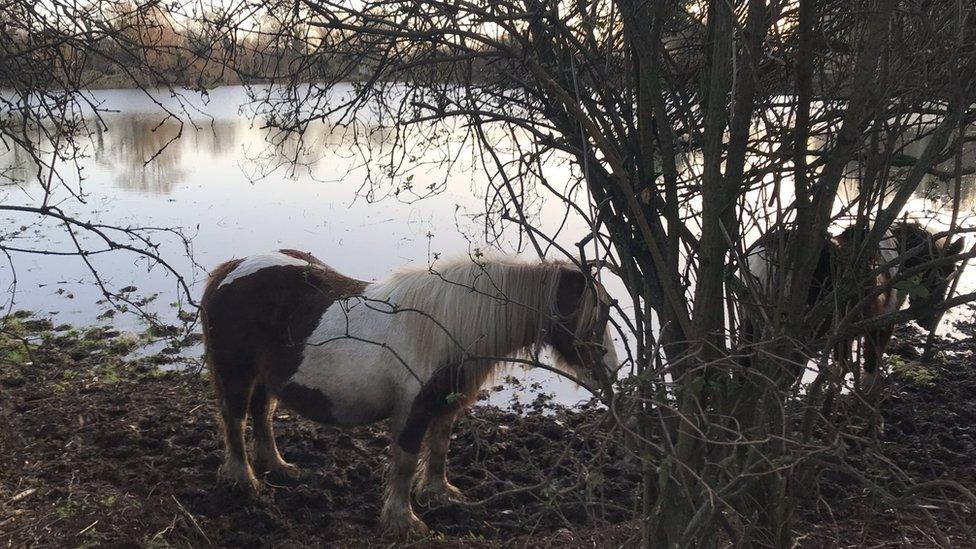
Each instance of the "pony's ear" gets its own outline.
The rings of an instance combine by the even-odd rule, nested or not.
[[[580,302],[586,287],[586,278],[583,272],[575,268],[565,268],[560,271],[558,283],[556,300],[557,300],[556,306],[558,314],[563,317],[569,317],[574,316],[578,313]]]
[[[948,257],[957,255],[963,252],[964,247],[965,243],[963,238],[958,238],[946,247],[944,253],[945,256]]]

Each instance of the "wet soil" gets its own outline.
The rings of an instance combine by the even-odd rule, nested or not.
[[[222,458],[211,386],[204,372],[161,372],[158,357],[127,358],[135,339],[103,329],[76,331],[24,316],[0,341],[0,546],[357,546],[394,544],[377,531],[387,439],[383,424],[349,430],[320,426],[281,410],[275,424],[283,456],[304,470],[301,481],[284,485],[267,479],[261,495],[252,498],[218,482],[216,472]],[[631,546],[638,540],[639,467],[619,434],[596,407],[561,408],[541,399],[519,411],[478,405],[457,424],[450,457],[450,477],[475,505],[417,506],[418,512],[436,534],[412,544],[469,547],[540,546],[588,547]],[[959,501],[957,486],[976,492],[976,370],[973,366],[974,325],[960,325],[961,339],[939,340],[941,354],[921,370],[905,367],[918,357],[922,342],[917,331],[900,330],[894,350],[898,355],[884,403],[885,431],[869,454],[853,452],[847,458],[879,485],[931,483],[916,495],[927,503],[919,516],[886,511],[861,480],[827,469],[798,510],[797,538],[802,546],[929,546],[941,541],[929,526],[938,523],[957,547],[971,542],[963,524],[976,524],[976,507],[937,504],[939,500]],[[878,455],[887,460],[884,467],[872,467]]]
[[[21,332],[32,341],[29,355],[8,339],[6,353],[18,360],[0,360],[0,544],[17,546],[140,545],[304,546],[390,544],[377,530],[388,441],[384,423],[356,429],[339,429],[318,425],[280,410],[275,423],[278,444],[285,458],[304,470],[300,481],[287,486],[267,480],[262,494],[252,498],[218,482],[216,471],[222,459],[212,387],[205,373],[158,370],[159,355],[128,361],[121,356],[125,337],[108,331],[54,332],[49,322],[24,319]],[[438,534],[418,544],[493,546],[536,536],[563,540],[579,538],[578,530],[620,523],[633,516],[639,473],[618,445],[608,444],[603,415],[585,407],[573,410],[552,407],[542,398],[519,413],[486,406],[475,407],[457,426],[450,461],[450,478],[477,506],[417,507],[417,511]],[[586,535],[592,539],[633,535],[633,531],[605,532],[598,530]]]
[[[849,432],[840,452],[825,461],[822,471],[800,493],[805,496],[799,514],[799,544],[810,547],[976,547],[976,346],[976,324],[972,321],[957,324],[951,336],[935,338],[932,358],[921,359],[926,339],[916,327],[899,327],[888,351],[887,362],[890,373],[878,408],[884,421],[881,434]],[[849,414],[864,414],[850,397],[845,403]],[[852,425],[864,424],[863,416],[850,420]]]

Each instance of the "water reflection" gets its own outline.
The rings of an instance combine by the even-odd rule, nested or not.
[[[226,107],[228,103],[240,103],[246,98],[241,88],[230,88],[215,92],[207,109],[190,123],[183,123],[158,111],[148,111],[123,91],[110,91],[114,100],[127,106],[126,112],[104,116],[107,128],[94,124],[90,154],[101,173],[107,175],[117,187],[131,191],[163,196],[168,195],[185,182],[190,172],[229,157],[248,181],[258,180],[273,173],[292,178],[313,177],[322,161],[351,164],[357,152],[389,143],[396,129],[384,126],[334,126],[324,123],[311,124],[303,134],[279,134],[261,128],[261,122]],[[919,187],[915,197],[928,210],[944,210],[952,206],[954,187],[954,158],[949,157],[936,166]],[[36,178],[37,166],[21,149],[14,147],[0,155],[0,178],[23,183]],[[976,211],[976,142],[965,143],[962,161],[964,169],[959,200],[963,211]],[[451,158],[449,135],[428,136],[422,155],[409,155],[414,161],[435,164],[438,151],[445,158]],[[842,197],[848,202],[857,196],[858,181],[865,167],[852,161],[842,184]],[[926,137],[906,144],[900,152],[907,157],[920,155],[928,141]],[[690,175],[698,166],[694,158],[682,164],[685,175]],[[891,184],[893,190],[907,171],[894,169]]]
[[[104,125],[92,123],[93,138],[78,162],[85,192],[115,200],[111,211],[125,213],[141,224],[197,226],[215,217],[219,232],[233,226],[239,233],[247,223],[247,215],[259,208],[266,210],[263,223],[278,230],[301,229],[302,239],[328,226],[331,239],[348,242],[362,218],[340,223],[333,214],[320,218],[314,202],[298,198],[310,193],[326,194],[321,205],[348,209],[359,197],[374,203],[388,196],[410,205],[425,196],[447,190],[443,195],[407,211],[390,227],[414,224],[411,230],[391,229],[396,236],[387,242],[417,242],[416,219],[423,219],[433,235],[457,232],[458,224],[468,220],[468,236],[480,231],[472,226],[486,207],[483,201],[485,181],[479,165],[467,172],[457,164],[459,141],[465,129],[432,132],[383,158],[382,145],[389,144],[400,129],[365,122],[349,126],[334,126],[323,122],[309,125],[303,134],[281,134],[262,128],[262,121],[240,107],[248,99],[243,87],[227,87],[213,90],[205,103],[194,106],[192,122],[182,122],[167,114],[155,101],[173,110],[172,97],[149,98],[135,90],[100,90],[98,99],[119,112],[103,115]],[[909,206],[910,210],[944,212],[952,203],[955,182],[949,177],[955,160],[947,157],[923,182]],[[23,150],[15,148],[0,154],[0,175],[20,183],[36,183],[37,167]],[[754,227],[746,228],[749,235],[762,231],[771,192],[790,193],[793,186],[769,184],[755,190],[756,198],[745,202]],[[192,189],[192,199],[208,206],[202,220],[185,210],[169,213],[164,204],[182,189]],[[856,197],[863,166],[852,161],[842,185],[837,212]],[[964,213],[976,211],[976,174],[965,173],[959,198]],[[691,151],[681,157],[682,175],[693,180],[702,167],[697,152]],[[139,199],[125,211],[108,187],[124,189]],[[918,156],[927,143],[925,139],[906,143],[899,152],[907,156]],[[976,164],[976,143],[966,143],[962,165],[969,169]],[[362,151],[379,151],[380,160],[367,169],[362,165]],[[537,202],[540,216],[561,217],[563,208],[557,203],[550,213],[542,201]],[[383,162],[413,169],[409,174],[388,175]],[[554,161],[545,166],[551,180],[560,180],[555,171],[569,168]],[[893,171],[892,192],[907,172],[906,168]],[[697,209],[697,197],[686,204],[687,209]],[[301,190],[286,186],[285,181],[299,182]],[[71,166],[62,171],[71,186]],[[240,254],[246,250],[231,244],[229,251]],[[469,248],[468,238],[462,238],[458,249]],[[782,205],[791,202],[791,196],[779,196]],[[318,185],[313,192],[303,186]],[[362,226],[363,234],[375,232]]]
[[[179,139],[181,127],[178,123],[168,121],[161,124],[157,121],[137,116],[120,116],[108,121],[110,130],[103,131],[100,125],[96,130],[94,160],[113,174],[113,180],[117,186],[126,189],[157,194],[168,194],[185,179],[186,169],[183,165],[186,147],[200,145],[199,132],[191,132],[192,139]]]
[[[955,197],[956,178],[955,173],[955,149],[944,155],[923,178],[906,210],[910,213],[930,215],[948,215],[951,211]],[[883,202],[887,204],[908,176],[914,159],[920,157],[931,140],[931,135],[912,140],[910,133],[902,138],[903,144],[898,148],[894,166],[888,173],[888,185]],[[961,216],[976,214],[976,142],[964,143],[961,158],[961,174],[958,200]],[[861,161],[853,161],[847,167],[840,191],[842,202],[849,203],[858,196],[859,184],[867,169]]]
[[[351,161],[357,148],[373,148],[390,142],[394,129],[386,127],[336,127],[323,123],[311,124],[303,134],[282,134],[263,129],[256,123],[240,118],[215,118],[198,125],[180,122],[172,118],[139,114],[129,115],[119,114],[104,118],[108,129],[96,127],[92,141],[94,161],[110,176],[116,186],[131,191],[161,195],[169,194],[186,180],[188,172],[199,168],[201,164],[220,162],[222,157],[231,157],[248,180],[258,180],[272,173],[293,178],[313,175],[319,162],[337,158]],[[15,151],[20,154],[0,156],[8,170],[18,170],[22,180],[28,180],[26,158],[22,151]]]

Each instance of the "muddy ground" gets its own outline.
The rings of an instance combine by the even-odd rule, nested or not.
[[[280,410],[276,426],[281,453],[304,470],[304,479],[292,485],[267,484],[261,496],[249,498],[216,482],[222,452],[216,434],[213,393],[204,373],[163,372],[156,366],[173,353],[136,357],[128,354],[143,341],[102,328],[80,331],[24,315],[10,323],[0,343],[0,546],[207,546],[339,546],[390,545],[376,529],[387,440],[382,425],[349,430],[322,427]],[[477,506],[418,507],[418,512],[436,533],[414,545],[603,547],[633,545],[637,539],[639,469],[619,437],[596,407],[569,409],[552,406],[543,398],[519,412],[479,405],[456,428],[450,458],[451,478]],[[976,371],[973,367],[974,326],[961,325],[962,340],[940,340],[941,355],[923,369],[908,367],[921,348],[920,335],[907,329],[899,332],[891,384],[886,395],[884,435],[873,447],[896,472],[891,483],[939,481],[919,496],[926,504],[915,514],[894,511],[847,473],[825,470],[798,511],[797,537],[802,546],[935,546],[927,512],[956,546],[973,545],[973,532],[958,524],[976,524],[976,508],[961,503],[955,484],[976,492]],[[934,490],[952,504],[929,504]],[[849,460],[870,471],[860,454],[853,452]]]

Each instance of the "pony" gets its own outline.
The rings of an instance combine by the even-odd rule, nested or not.
[[[855,295],[855,304],[837,302],[833,304],[834,314],[825,316],[812,330],[817,339],[829,334],[837,319],[851,312],[851,306],[859,308],[854,312],[859,319],[875,318],[901,310],[907,302],[916,314],[915,319],[924,329],[934,330],[940,317],[940,304],[945,301],[949,281],[957,268],[964,243],[962,237],[951,242],[948,238],[932,232],[915,222],[901,221],[892,224],[874,251],[870,253],[867,267],[870,272]],[[837,284],[852,265],[864,228],[852,226],[822,242],[804,304],[809,311],[829,298],[840,299],[834,292]],[[746,251],[745,274],[749,279],[745,284],[754,289],[760,299],[772,300],[774,286],[788,284],[788,275],[784,277],[778,268],[780,256],[792,235],[791,231],[781,229],[765,234]],[[894,323],[864,331],[862,348],[865,355],[859,385],[869,393],[878,390],[877,378],[883,371],[883,357],[895,329]],[[748,343],[755,343],[757,315],[754,308],[743,311],[742,341]],[[855,338],[844,338],[831,350],[837,363],[850,365]],[[913,273],[910,285],[900,284],[904,273]],[[898,290],[910,286],[916,291]]]
[[[349,428],[389,418],[391,449],[380,522],[384,530],[397,536],[428,531],[411,507],[410,496],[422,446],[426,453],[417,489],[432,501],[463,501],[463,494],[447,480],[446,460],[454,418],[475,401],[480,387],[505,361],[520,360],[530,364],[544,345],[552,348],[556,367],[584,386],[608,388],[619,364],[608,326],[610,297],[594,277],[574,265],[561,262],[526,262],[505,256],[448,261],[434,268],[401,268],[380,281],[368,282],[345,276],[308,253],[289,249],[228,261],[215,268],[206,285],[201,304],[205,351],[218,401],[225,453],[219,476],[250,491],[260,489],[256,473],[298,478],[298,468],[283,459],[275,444],[272,417],[278,403],[320,423]],[[244,429],[249,414],[253,421],[254,459],[249,461],[245,448]]]
[[[869,298],[864,315],[869,318],[901,310],[906,303],[914,312],[914,319],[920,327],[930,332],[935,331],[942,316],[941,304],[946,300],[949,284],[960,264],[965,241],[962,237],[951,241],[950,236],[936,233],[914,221],[899,221],[891,225],[880,243],[872,263],[882,268],[874,280],[875,298]],[[862,386],[869,392],[877,391],[880,386],[877,382],[877,377],[884,374],[883,358],[896,326],[892,323],[881,327],[868,329],[865,334]],[[838,246],[843,257],[851,257],[854,252],[856,228],[851,226],[838,236]],[[849,342],[844,348],[850,349]]]

